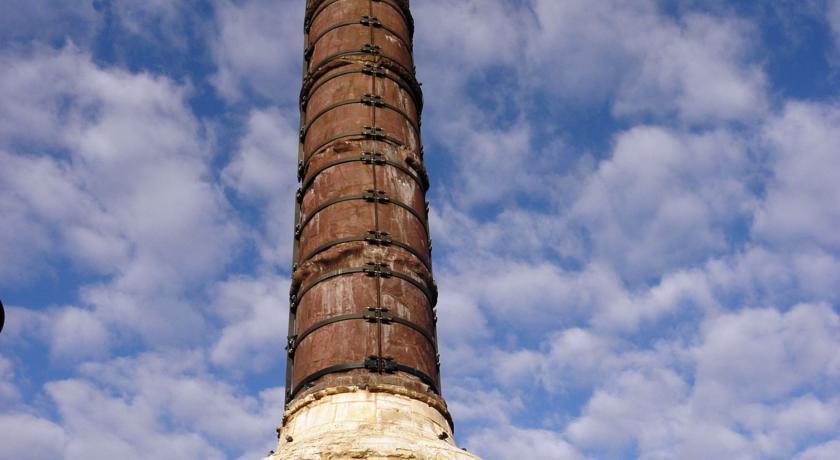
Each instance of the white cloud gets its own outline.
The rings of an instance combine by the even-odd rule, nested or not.
[[[184,45],[183,37],[179,34],[183,32],[184,26],[183,21],[187,20],[188,14],[197,6],[192,2],[173,2],[166,0],[118,0],[111,4],[120,20],[120,24],[130,33],[151,40],[159,40],[166,37],[166,46]]]
[[[227,0],[219,0],[215,5],[218,35],[212,46],[217,69],[212,81],[222,96],[231,101],[237,101],[246,94],[253,94],[276,101],[281,101],[288,104],[297,100],[288,96],[297,92],[286,90],[290,86],[298,86],[300,82],[300,65],[303,50],[301,25],[303,20],[303,3],[291,0],[251,0],[237,3]]]
[[[573,460],[585,458],[576,449],[556,433],[548,430],[519,428],[509,425],[503,425],[496,428],[482,429],[467,437],[465,444],[470,450],[487,460],[516,460],[524,458],[538,460],[546,460],[563,459]]]
[[[488,5],[478,2],[451,2],[440,0],[417,4],[419,60],[427,70],[432,88],[450,102],[470,81],[488,68],[504,68],[514,77],[520,99],[535,97],[529,90],[546,90],[566,101],[597,103],[609,98],[614,111],[619,116],[653,115],[678,118],[691,123],[726,120],[752,119],[766,109],[764,72],[752,57],[754,29],[750,24],[736,19],[695,12],[675,18],[659,10],[659,5],[652,1],[631,2],[617,1],[602,2],[537,0],[527,2],[527,6],[498,2]]]
[[[800,305],[783,314],[773,309],[749,309],[716,315],[713,310],[705,313],[708,318],[702,329],[684,329],[674,338],[660,338],[647,347],[633,341],[617,340],[613,334],[573,327],[552,335],[535,350],[525,348],[491,352],[492,374],[512,397],[531,395],[536,383],[550,394],[567,394],[567,390],[594,389],[580,415],[562,428],[564,438],[581,451],[613,457],[631,455],[640,458],[787,458],[840,428],[835,384],[840,364],[835,352],[838,347],[840,317],[829,308],[821,305]],[[510,421],[485,413],[498,427]]]
[[[782,114],[768,123],[765,133],[771,155],[771,163],[774,174],[768,186],[767,197],[756,217],[753,230],[759,238],[778,244],[796,247],[807,247],[815,244],[827,250],[837,250],[840,246],[840,237],[836,230],[840,224],[840,209],[836,205],[840,200],[840,185],[835,174],[840,165],[835,146],[840,144],[840,111],[837,106],[793,102],[786,105]]]
[[[3,455],[18,460],[40,460],[48,458],[69,458],[65,449],[69,440],[65,430],[60,426],[48,420],[24,413],[11,412],[9,413],[0,413],[0,443],[3,447]]]
[[[0,355],[0,408],[5,408],[18,399],[20,395],[14,381],[15,374],[13,364],[9,359],[2,355]]]
[[[595,357],[585,353],[580,358],[597,360],[602,383],[587,403],[581,416],[568,425],[565,431],[577,447],[616,452],[636,450],[640,458],[789,458],[802,444],[835,431],[840,421],[836,407],[840,399],[821,400],[815,395],[827,389],[836,378],[839,362],[836,357],[839,317],[825,306],[802,305],[784,314],[768,309],[750,309],[722,315],[706,324],[697,340],[699,345],[685,350],[661,348],[640,354],[615,347],[608,353],[601,348]],[[573,371],[561,377],[574,380],[579,374]]]
[[[442,315],[448,315],[446,299],[454,297],[457,301],[449,319],[454,321],[453,326],[441,325],[443,333],[467,339],[472,338],[491,337],[482,326],[492,319],[507,325],[511,332],[541,335],[571,325],[590,324],[599,330],[615,333],[634,333],[644,325],[650,326],[670,315],[687,314],[716,310],[720,305],[715,296],[717,287],[702,269],[676,270],[662,277],[659,282],[650,286],[630,287],[608,264],[595,262],[586,265],[579,270],[564,270],[556,264],[545,261],[535,262],[523,262],[513,257],[503,258],[484,253],[471,254],[467,251],[444,261],[448,264],[438,270],[438,276],[445,281],[441,282]]]
[[[53,262],[68,261],[74,266],[111,278],[84,288],[81,296],[98,320],[110,326],[138,333],[144,338],[165,342],[196,339],[183,330],[201,331],[202,321],[195,306],[185,303],[180,295],[223,270],[241,236],[223,194],[210,176],[210,147],[202,133],[202,127],[184,102],[189,90],[161,77],[97,67],[88,54],[69,47],[60,51],[37,50],[27,55],[3,55],[2,62],[8,70],[0,76],[0,94],[9,102],[0,108],[0,142],[5,167],[0,173],[0,208],[11,211],[8,224],[18,232],[1,234],[0,248],[14,248],[3,266],[12,268],[12,273],[1,272],[5,279],[21,279],[17,269],[37,273]]]
[[[65,448],[64,458],[73,459],[149,458],[174,459],[193,457],[216,459],[224,458],[222,454],[197,435],[190,433],[167,432],[157,425],[156,416],[152,408],[140,402],[136,403],[107,395],[87,382],[76,380],[49,383],[46,390],[54,400],[61,416],[63,425],[72,437]]]
[[[51,356],[56,361],[103,357],[109,349],[110,335],[103,322],[90,311],[74,307],[66,307],[48,315],[45,319],[49,327],[48,338]]]
[[[538,377],[547,390],[555,392],[571,387],[585,388],[601,381],[606,371],[617,364],[614,355],[617,345],[612,338],[597,335],[588,330],[579,328],[572,328],[555,333],[550,340],[546,356],[540,356],[534,360],[537,365],[532,368],[538,371]]]
[[[263,370],[269,365],[276,362],[278,355],[285,346],[285,332],[287,328],[287,313],[289,278],[275,276],[263,276],[255,278],[233,278],[222,283],[217,287],[218,293],[214,296],[217,313],[227,322],[221,332],[221,336],[213,347],[210,357],[213,363],[226,367],[234,372],[248,370]]]
[[[498,423],[503,424],[508,423],[511,417],[517,412],[523,409],[524,405],[519,398],[496,390],[485,390],[481,388],[474,388],[462,386],[447,387],[447,401],[449,410],[459,422],[472,421],[482,423]]]
[[[184,102],[185,90],[164,79],[97,68],[86,54],[70,49],[58,52],[41,52],[29,57],[5,56],[3,62],[13,70],[3,74],[0,90],[9,101],[0,112],[0,140],[8,147],[16,147],[18,154],[7,154],[2,183],[8,194],[27,204],[28,219],[67,232],[59,235],[66,243],[65,252],[106,273],[115,271],[117,266],[129,265],[123,270],[125,282],[141,284],[146,280],[131,279],[136,264],[127,263],[127,253],[133,253],[133,260],[154,259],[167,267],[178,266],[176,281],[202,275],[218,268],[235,234],[233,228],[222,219],[227,212],[222,196],[207,180],[208,146],[202,141],[198,124]]]
[[[298,138],[295,117],[275,109],[253,110],[247,120],[245,133],[232,160],[222,171],[222,179],[225,184],[258,206],[261,212],[258,221],[262,231],[256,237],[262,261],[273,266],[290,266],[292,230],[294,225],[294,195],[297,184],[296,175]]]
[[[796,456],[794,460],[834,460],[840,456],[840,440],[833,440],[823,444],[811,447]]]
[[[610,259],[623,276],[636,280],[664,273],[676,266],[701,262],[711,254],[720,254],[728,249],[726,226],[748,216],[754,201],[745,181],[750,171],[745,147],[740,139],[725,131],[714,131],[702,134],[684,134],[657,127],[640,126],[622,133],[617,138],[612,156],[599,164],[596,172],[587,180],[574,204],[571,220],[572,227],[583,227],[592,242],[594,257]]]
[[[297,115],[293,115],[274,109],[254,110],[249,116],[246,125],[247,130],[241,141],[234,157],[221,173],[227,184],[246,196],[258,199],[267,199],[277,194],[288,192],[296,183],[295,177],[297,162]]]
[[[641,450],[645,451],[648,443],[660,447],[670,443],[671,431],[677,428],[676,420],[680,402],[686,397],[689,387],[673,370],[659,368],[643,371],[628,370],[612,377],[605,389],[597,390],[587,404],[581,417],[572,422],[567,429],[567,434],[576,444],[598,449],[618,451],[639,442]],[[674,420],[662,420],[663,416]]]
[[[622,82],[614,109],[618,115],[645,113],[667,115],[672,113],[689,122],[702,122],[708,120],[739,120],[752,118],[762,113],[766,103],[764,99],[765,79],[762,69],[748,59],[755,32],[748,24],[734,20],[698,14],[688,14],[678,24],[659,18],[651,31],[649,22],[634,24],[634,29],[627,30],[623,38],[635,38],[630,46],[639,61],[638,74]]]
[[[440,292],[437,309],[438,317],[438,339],[447,344],[457,344],[484,339],[490,336],[491,332],[486,319],[475,298],[467,294],[458,292],[457,286],[450,286],[447,282],[439,286]]]
[[[704,326],[704,342],[693,351],[697,362],[696,391],[704,396],[706,402],[724,410],[734,401],[742,402],[772,400],[783,397],[798,388],[819,387],[824,380],[840,373],[840,360],[835,352],[840,345],[840,317],[825,305],[800,305],[783,314],[771,309],[749,309],[711,319]]]
[[[614,1],[595,4],[583,1],[564,2],[537,0],[534,7],[540,26],[535,45],[527,49],[534,66],[531,74],[550,73],[556,77],[545,81],[556,92],[574,97],[582,93],[590,95],[590,100],[598,100],[597,94],[609,93],[611,88],[618,88],[614,95],[613,110],[619,116],[634,115],[675,116],[689,122],[751,118],[764,107],[764,79],[762,70],[749,60],[753,34],[750,25],[731,18],[724,18],[698,13],[685,14],[680,18],[671,17],[658,9],[659,5],[653,1],[633,2]]]
[[[81,372],[84,377],[47,383],[46,391],[55,403],[63,426],[69,439],[62,457],[69,459],[152,458],[171,459],[194,458],[227,458],[226,451],[255,458],[268,450],[274,438],[271,427],[279,422],[282,410],[283,388],[273,388],[262,392],[258,397],[242,396],[238,390],[208,373],[201,354],[179,352],[164,354],[146,354],[133,358],[122,358],[104,363],[82,365]]]

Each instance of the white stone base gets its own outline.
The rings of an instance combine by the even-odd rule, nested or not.
[[[456,447],[448,422],[438,410],[422,401],[405,396],[386,392],[373,392],[353,387],[345,389],[341,392],[312,396],[287,412],[287,421],[281,429],[278,450],[269,460],[350,459],[388,460],[393,459],[438,460],[477,460],[476,456]]]

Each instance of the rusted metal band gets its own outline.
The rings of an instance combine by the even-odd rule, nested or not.
[[[334,142],[345,138],[356,137],[364,138],[364,140],[375,140],[388,142],[399,147],[405,146],[404,142],[386,133],[380,128],[373,128],[366,126],[360,131],[353,131],[340,133],[330,137],[320,143],[304,155],[304,164],[308,164],[309,160],[322,149]]]
[[[394,9],[397,13],[401,15],[409,30],[409,34],[413,37],[414,31],[414,24],[413,17],[407,5],[400,3],[396,3],[391,0],[370,0],[372,1],[386,4]],[[311,2],[307,7],[304,23],[305,32],[308,33],[312,24],[317,16],[327,8],[328,6],[342,0],[326,0],[313,7]]]
[[[314,115],[307,122],[300,130],[299,137],[300,141],[304,143],[306,135],[314,122],[318,120],[321,117],[333,110],[343,106],[355,104],[361,104],[364,98],[355,98],[335,102],[325,107]]]
[[[318,254],[337,246],[353,242],[365,242],[376,245],[389,246],[395,246],[403,249],[415,256],[424,266],[430,273],[432,270],[431,263],[421,252],[406,243],[392,239],[387,233],[370,230],[366,235],[341,238],[324,243],[311,251],[297,262],[298,266],[302,265]]]
[[[414,73],[393,57],[383,54],[380,47],[376,45],[366,44],[362,48],[339,51],[326,57],[316,64],[308,67],[310,73],[314,73],[321,69],[327,64],[333,61],[349,56],[357,55],[370,56],[374,56],[382,58],[389,62],[389,64],[399,69],[399,73],[410,75]]]
[[[378,357],[371,357],[363,361],[358,361],[342,363],[327,367],[306,376],[298,383],[288,395],[287,399],[291,399],[305,387],[316,380],[329,374],[357,369],[367,369],[373,372],[382,373],[388,373],[403,372],[414,376],[418,378],[432,389],[436,394],[440,394],[440,389],[438,384],[434,378],[424,372],[412,367],[396,362],[392,358]]]
[[[307,107],[310,95],[314,94],[320,87],[331,80],[345,75],[359,73],[376,77],[387,78],[395,82],[404,90],[410,94],[415,104],[418,117],[422,113],[423,103],[422,89],[418,81],[411,75],[406,76],[401,74],[395,70],[392,71],[398,75],[397,78],[389,72],[385,72],[381,67],[372,65],[374,63],[366,63],[364,66],[347,69],[332,73],[322,78],[316,75],[327,71],[314,72],[305,76],[300,96],[300,104],[302,112]]]
[[[384,192],[376,190],[369,190],[362,194],[347,195],[334,198],[326,201],[320,204],[308,214],[304,220],[295,226],[295,237],[298,239],[309,222],[320,212],[329,207],[342,202],[358,200],[362,200],[374,203],[389,204],[393,204],[402,208],[410,213],[421,223],[428,239],[429,235],[428,223],[425,217],[421,216],[420,213],[411,206],[401,201],[393,199]]]
[[[355,104],[359,104],[388,109],[399,114],[410,123],[410,125],[415,132],[416,137],[420,140],[420,127],[418,123],[404,111],[400,108],[386,102],[379,96],[373,96],[367,95],[363,97],[344,100],[336,102],[325,107],[315,114],[300,130],[300,141],[303,142],[311,127],[317,120],[331,111],[344,106]]]
[[[305,56],[310,56],[318,42],[328,33],[340,28],[355,25],[361,25],[369,27],[380,28],[388,32],[402,42],[407,49],[412,50],[412,44],[404,37],[400,35],[397,31],[383,23],[379,18],[366,16],[363,16],[359,19],[349,20],[343,21],[333,24],[324,30],[315,37],[310,40],[308,48],[305,51]]]
[[[361,162],[366,164],[387,165],[395,168],[407,175],[418,184],[424,192],[428,190],[429,186],[428,178],[424,173],[422,176],[403,164],[388,159],[381,153],[375,153],[365,152],[359,157],[353,157],[336,160],[323,164],[304,180],[304,176],[307,174],[308,164],[301,164],[301,168],[298,172],[298,180],[303,180],[298,199],[299,202],[319,175],[330,168],[344,164],[355,162]]]
[[[314,323],[301,333],[297,335],[289,337],[287,346],[288,356],[293,359],[296,350],[300,345],[304,339],[313,333],[317,330],[334,323],[355,320],[363,320],[367,322],[376,323],[389,324],[394,323],[403,325],[412,329],[421,334],[429,342],[433,349],[437,352],[437,344],[435,339],[431,333],[421,326],[413,322],[401,317],[392,314],[385,309],[377,309],[372,307],[367,310],[369,311],[334,316]]]
[[[402,116],[409,124],[415,132],[416,138],[421,139],[420,122],[412,117],[401,108],[399,107],[384,101],[380,96],[372,96],[365,101],[363,103],[377,107],[384,108],[395,112]]]
[[[309,222],[319,213],[325,209],[336,204],[348,201],[361,200],[367,201],[368,194],[356,194],[354,195],[347,195],[334,198],[326,201],[320,204],[307,215],[295,228],[295,235],[298,239]]]
[[[371,277],[377,277],[386,278],[393,277],[406,281],[422,292],[429,302],[430,309],[433,313],[435,304],[436,306],[437,296],[436,287],[432,284],[428,286],[409,275],[391,270],[382,264],[371,262],[363,267],[355,267],[341,268],[321,275],[305,286],[293,291],[290,295],[290,303],[292,308],[296,310],[297,306],[306,294],[317,285],[321,283],[337,277],[345,276],[354,274],[363,273]]]

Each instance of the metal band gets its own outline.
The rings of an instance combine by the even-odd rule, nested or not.
[[[349,99],[336,102],[325,107],[313,116],[300,131],[300,140],[303,142],[311,126],[321,117],[333,110],[343,106],[355,104],[360,104],[388,109],[400,114],[403,118],[409,122],[418,139],[420,139],[420,128],[419,124],[400,108],[386,102],[379,96],[373,96],[367,95],[361,98]]]
[[[371,97],[363,101],[363,103],[391,110],[401,115],[409,123],[418,139],[421,139],[420,125],[419,121],[412,118],[401,108],[399,107],[384,101],[380,96],[371,96]]]
[[[403,249],[415,256],[424,266],[429,272],[433,271],[430,262],[415,248],[405,243],[391,239],[387,232],[369,231],[365,236],[346,237],[327,242],[315,248],[298,261],[299,266],[304,264],[310,259],[320,253],[339,245],[354,242],[366,242],[377,245],[390,246],[392,245]]]
[[[341,268],[337,270],[323,274],[316,278],[313,282],[302,288],[296,289],[292,286],[290,294],[290,309],[296,311],[298,305],[306,293],[318,284],[333,278],[353,274],[366,272],[364,267],[353,267],[351,268]]]
[[[386,25],[379,19],[375,17],[363,16],[360,19],[350,20],[335,23],[319,33],[315,38],[311,39],[309,46],[305,52],[305,55],[310,55],[316,44],[328,33],[340,28],[355,25],[361,25],[369,27],[380,28],[388,32],[402,42],[407,49],[412,50],[413,48],[406,38],[402,36],[394,29]]]
[[[339,165],[355,162],[362,162],[366,164],[386,165],[394,167],[407,175],[419,185],[424,192],[428,190],[429,186],[428,178],[425,174],[421,175],[415,172],[405,165],[391,160],[386,159],[382,153],[375,153],[365,152],[359,157],[344,158],[323,164],[308,177],[304,178],[307,172],[308,164],[301,164],[301,168],[298,172],[298,180],[304,180],[300,190],[301,198],[320,174],[326,170]]]
[[[345,321],[358,320],[363,320],[367,322],[387,324],[395,323],[403,325],[412,329],[421,334],[430,344],[437,354],[437,344],[435,338],[426,329],[419,325],[404,318],[389,313],[387,309],[378,309],[371,306],[368,311],[334,316],[314,323],[298,335],[289,337],[287,349],[289,357],[293,358],[296,350],[300,345],[304,339],[319,329],[332,324]]]
[[[327,106],[311,117],[311,118],[300,130],[299,137],[301,142],[305,142],[305,137],[313,123],[326,114],[335,109],[343,106],[362,103],[362,98],[358,98],[354,99],[351,99],[339,101],[331,104]]]
[[[303,221],[296,225],[295,232],[295,238],[298,239],[307,225],[318,213],[331,206],[345,201],[360,200],[385,204],[393,204],[406,210],[416,218],[422,225],[427,238],[430,237],[427,220],[411,206],[401,201],[390,198],[385,192],[376,190],[369,190],[362,194],[340,196],[326,201],[322,203],[309,213]]]
[[[363,273],[371,277],[378,277],[385,278],[394,277],[408,282],[420,290],[426,297],[429,302],[430,308],[433,312],[437,299],[437,291],[433,283],[430,287],[408,275],[403,273],[390,270],[386,265],[370,262],[363,267],[357,267],[341,268],[321,275],[305,286],[291,292],[290,297],[291,308],[296,310],[297,306],[305,295],[312,289],[319,284],[334,278],[359,273]]]
[[[378,56],[390,62],[390,64],[398,67],[403,74],[411,74],[412,72],[396,59],[390,56],[383,54],[380,47],[375,45],[367,44],[362,47],[363,48],[340,51],[326,57],[316,64],[308,67],[311,71],[313,73],[332,61],[345,57],[355,55],[369,55]]]
[[[409,34],[413,37],[414,31],[414,22],[410,10],[402,5],[396,4],[389,0],[372,0],[372,1],[386,4],[391,7],[401,15],[409,30]],[[304,24],[305,24],[305,32],[308,33],[311,26],[317,16],[329,6],[340,0],[328,0],[319,4],[314,10],[310,7],[307,8]]]
[[[319,88],[332,79],[349,74],[360,73],[376,77],[387,78],[398,84],[401,88],[410,93],[416,107],[419,116],[422,111],[423,101],[422,90],[419,83],[413,76],[400,74],[395,69],[393,72],[398,74],[399,78],[370,63],[366,63],[364,66],[347,69],[330,74],[322,79],[318,74],[327,72],[325,71],[317,71],[305,77],[300,96],[300,103],[302,112],[306,108],[310,95],[314,94]]]
[[[312,210],[302,222],[296,226],[295,235],[298,238],[310,221],[319,213],[325,209],[336,204],[343,202],[357,200],[367,200],[368,196],[367,194],[357,194],[353,195],[347,195],[338,197],[325,201]]]
[[[401,147],[405,145],[403,141],[387,134],[380,128],[372,128],[366,125],[361,131],[345,132],[337,134],[323,141],[307,153],[304,155],[304,163],[307,164],[313,155],[331,143],[344,138],[353,137],[362,137],[368,140],[374,140],[385,141]]]
[[[296,385],[288,396],[289,399],[293,398],[302,389],[318,379],[332,373],[340,372],[357,369],[367,369],[374,372],[381,373],[388,373],[403,372],[414,376],[418,378],[432,389],[436,394],[440,394],[440,389],[436,381],[430,376],[424,372],[412,367],[397,362],[390,358],[373,356],[363,361],[347,362],[327,367],[306,376]]]

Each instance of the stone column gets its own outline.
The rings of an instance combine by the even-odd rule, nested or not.
[[[435,308],[437,293],[432,274],[428,208],[424,195],[429,185],[423,159],[420,124],[422,93],[415,76],[412,52],[413,21],[407,0],[308,0],[305,21],[304,77],[300,100],[301,118],[297,203],[287,364],[287,401],[275,459],[358,458],[470,459],[475,457],[454,446],[452,420],[441,394]]]

